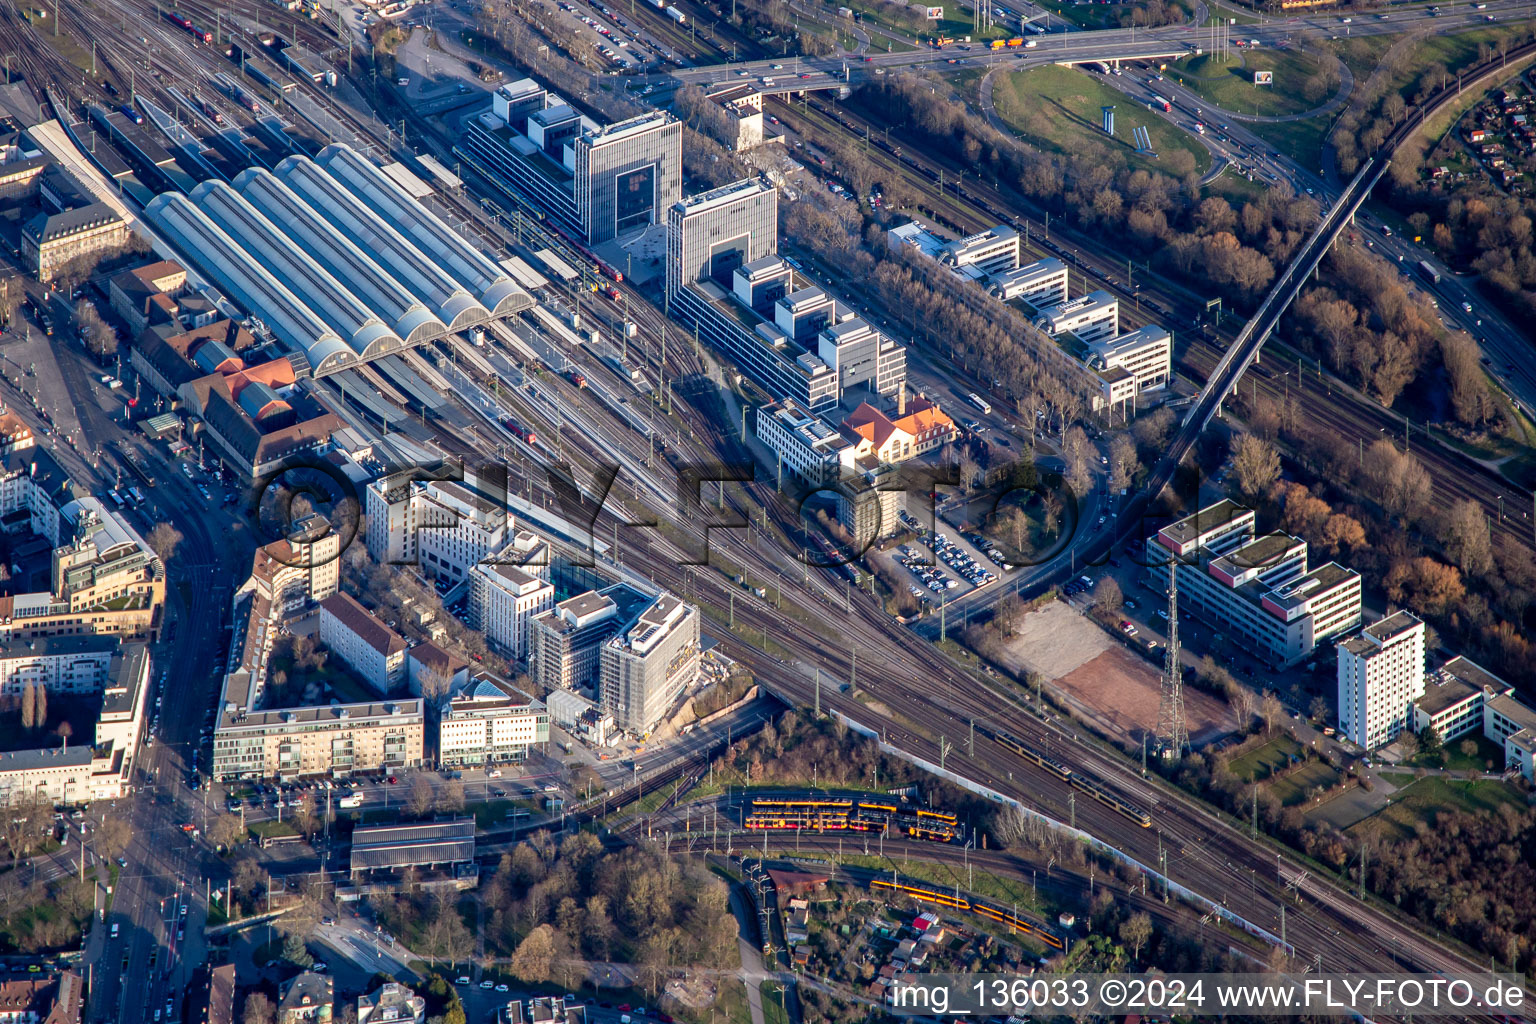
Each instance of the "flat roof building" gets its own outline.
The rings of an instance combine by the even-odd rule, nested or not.
[[[846,469],[851,468],[854,445],[829,423],[810,414],[793,401],[788,399],[759,406],[756,415],[756,431],[758,438],[774,453],[781,489],[785,470],[808,486],[818,488],[833,485]]]
[[[523,761],[534,744],[548,742],[550,716],[544,704],[513,689],[510,684],[486,673],[479,673],[462,690],[441,700],[438,706],[438,762],[440,766],[456,767],[490,765]]]
[[[697,677],[700,653],[699,610],[669,594],[661,594],[601,647],[599,696],[603,707],[612,714],[619,728],[636,735],[647,735],[663,718]]]
[[[989,286],[989,292],[1005,301],[1019,299],[1037,309],[1064,303],[1068,300],[1068,269],[1060,259],[1047,258],[992,276]]]
[[[1089,343],[1088,367],[1100,375],[1103,381],[1100,398],[1108,408],[1123,404],[1127,397],[1133,399],[1143,392],[1165,388],[1172,378],[1171,362],[1172,338],[1168,331],[1157,326],[1150,325],[1128,332]],[[1124,389],[1114,389],[1114,382],[1128,376],[1132,383],[1128,396]],[[1122,374],[1108,375],[1110,370],[1122,370]]]
[[[1365,627],[1359,634],[1338,643],[1337,678],[1340,734],[1368,751],[1394,741],[1401,732],[1415,724],[1413,703],[1425,694],[1424,623],[1405,609]]]
[[[682,190],[681,123],[666,111],[652,111],[608,125],[597,124],[528,78],[499,87],[488,110],[468,122],[464,148],[494,176],[518,193],[527,195],[582,234],[588,244],[598,244],[661,221],[668,207],[679,199]]]
[[[938,258],[940,263],[958,269],[971,269],[988,276],[1009,272],[1018,268],[1020,257],[1020,239],[1017,231],[1010,226],[1000,225],[945,244],[941,247]]]
[[[589,591],[560,602],[550,611],[532,618],[529,624],[529,673],[541,691],[564,689],[595,697],[601,660],[600,647],[651,602],[651,596],[626,583],[618,583],[598,591]]]
[[[1095,290],[1077,298],[1040,310],[1035,324],[1050,335],[1071,334],[1085,344],[1112,337],[1119,333],[1118,300],[1107,292]]]
[[[422,867],[450,867],[471,863],[475,860],[476,828],[474,818],[441,822],[357,827],[353,832],[349,872],[355,878],[367,872]]]
[[[1169,562],[1177,564],[1180,609],[1212,623],[1251,655],[1276,667],[1288,667],[1306,658],[1320,641],[1355,628],[1361,618],[1361,581],[1358,574],[1333,562],[1309,569],[1306,541],[1281,533],[1255,537],[1253,512],[1225,499],[1160,530],[1146,542],[1147,585],[1166,594]]]
[[[763,178],[747,178],[670,204],[666,212],[667,223],[666,290],[672,296],[682,288],[708,279],[723,287],[730,286],[735,268],[777,255],[777,190]]]

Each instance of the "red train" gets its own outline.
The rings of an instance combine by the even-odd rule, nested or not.
[[[190,34],[193,38],[208,44],[213,43],[213,33],[196,27],[190,20],[170,11],[162,12],[164,18]]]
[[[537,438],[534,430],[525,428],[513,418],[508,417],[503,424],[507,430],[520,440],[531,446],[537,444]]]

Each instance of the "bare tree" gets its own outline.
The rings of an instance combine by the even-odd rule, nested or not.
[[[1080,498],[1092,489],[1093,482],[1091,466],[1092,446],[1085,433],[1080,427],[1074,426],[1067,430],[1063,440],[1062,452],[1066,470],[1065,481],[1070,490]]]
[[[1120,587],[1114,576],[1105,576],[1097,583],[1094,593],[1094,604],[1106,614],[1112,615],[1119,612],[1123,603],[1123,595]]]
[[[247,994],[242,1015],[242,1024],[275,1024],[275,1008],[268,996],[259,991]]]
[[[1109,484],[1110,490],[1116,492],[1129,488],[1134,480],[1139,468],[1135,445],[1131,438],[1122,433],[1114,437],[1110,443],[1109,456],[1110,469]]]
[[[164,563],[169,562],[183,538],[180,532],[167,522],[160,522],[155,525],[145,539],[147,544]]]
[[[1146,912],[1138,912],[1130,917],[1120,926],[1119,933],[1120,939],[1132,948],[1132,960],[1138,959],[1142,948],[1151,938],[1153,929],[1150,917]]]
[[[1266,732],[1272,732],[1276,721],[1282,718],[1284,713],[1284,708],[1276,695],[1265,690],[1259,704],[1259,714],[1265,724]]]
[[[1480,574],[1488,571],[1493,565],[1491,541],[1488,518],[1482,507],[1476,500],[1469,498],[1456,503],[1449,512],[1443,536],[1447,552],[1462,571],[1469,574]]]
[[[1266,493],[1280,476],[1280,462],[1278,454],[1270,444],[1251,434],[1246,434],[1238,441],[1232,457],[1234,474],[1239,488],[1243,494],[1251,499]]]
[[[407,810],[413,817],[424,818],[431,813],[435,800],[435,789],[430,779],[425,774],[419,773],[413,777],[407,799]]]

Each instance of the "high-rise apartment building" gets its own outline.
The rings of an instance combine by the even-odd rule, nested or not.
[[[1339,727],[1342,736],[1368,750],[1393,742],[1404,729],[1413,727],[1415,720],[1414,702],[1425,694],[1425,625],[1416,615],[1404,609],[1364,628],[1360,633],[1337,644],[1337,672]]]

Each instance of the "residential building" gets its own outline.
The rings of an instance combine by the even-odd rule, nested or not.
[[[1036,325],[1052,336],[1071,334],[1081,342],[1088,343],[1114,337],[1119,333],[1118,300],[1107,292],[1095,290],[1077,298],[1039,310]]]
[[[1528,781],[1536,781],[1536,711],[1514,698],[1512,688],[1488,697],[1485,705],[1484,736],[1503,746],[1506,768],[1517,768]]]
[[[448,652],[433,642],[425,641],[409,648],[405,659],[408,688],[413,696],[434,699],[460,690],[468,683],[471,667],[469,662]]]
[[[600,701],[620,729],[636,735],[648,735],[697,677],[700,653],[699,611],[670,594],[658,595],[601,648]]]
[[[357,1024],[425,1024],[426,1000],[409,988],[396,982],[390,982],[383,985],[375,992],[359,996],[357,1002]]]
[[[720,106],[724,115],[721,126],[726,136],[724,142],[731,151],[741,153],[763,144],[765,140],[763,108],[764,94],[752,86],[726,84],[723,91],[712,93],[709,98]]]
[[[54,214],[40,213],[26,223],[21,229],[21,254],[23,265],[43,283],[49,283],[64,268],[74,260],[115,250],[127,244],[130,234],[128,224],[118,212],[106,203],[94,202],[81,207]]]
[[[116,638],[108,636],[83,635],[42,638],[28,641],[0,641],[0,697],[19,697],[27,685],[45,687],[50,695],[67,694],[80,695],[101,692],[108,679],[108,673],[120,645]]]
[[[1310,569],[1306,541],[1280,533],[1256,537],[1253,512],[1226,499],[1161,529],[1146,541],[1147,585],[1166,593],[1168,563],[1177,562],[1180,610],[1210,622],[1225,637],[1252,656],[1277,667],[1290,667],[1307,657],[1321,641],[1357,627],[1361,618],[1361,581],[1358,574],[1333,562]]]
[[[484,633],[489,643],[515,661],[521,662],[529,656],[529,623],[535,617],[546,613],[554,607],[554,587],[534,571],[507,562],[480,563],[471,571],[467,615],[468,625]]]
[[[406,470],[379,477],[367,485],[364,501],[369,525],[366,538],[370,555],[384,564],[416,565],[428,576],[454,586],[466,578],[475,566],[488,560],[525,566],[537,575],[548,560],[548,548],[538,536],[517,529],[507,511],[506,476],[466,470],[462,479],[423,479],[420,470]]]
[[[785,399],[757,407],[756,432],[759,439],[774,454],[779,486],[782,490],[785,469],[794,478],[813,489],[831,486],[838,480],[845,468],[851,467],[853,444],[831,425],[807,412],[793,400]]]
[[[534,744],[548,742],[550,717],[545,705],[514,689],[510,684],[487,673],[479,673],[459,692],[442,698],[438,705],[438,763],[440,767],[464,767],[523,761]]]
[[[1415,723],[1414,702],[1425,694],[1424,623],[1405,609],[1365,627],[1360,633],[1338,644],[1337,679],[1340,735],[1368,750],[1390,743]]]
[[[13,412],[0,413],[0,455],[8,454],[34,447],[37,441],[31,429]]]
[[[912,438],[914,454],[924,454],[954,440],[958,435],[958,429],[952,418],[941,410],[939,405],[920,392],[909,399],[906,394],[906,388],[898,390],[896,415],[891,420],[894,425]]]
[[[266,601],[279,607],[283,614],[293,614],[338,593],[341,536],[331,528],[329,521],[319,514],[311,514],[294,521],[287,537],[258,548],[254,556],[251,574],[242,586],[258,590]]]
[[[334,996],[333,979],[328,975],[305,971],[283,984],[276,1015],[276,1024],[305,1024],[331,1021]]]
[[[194,974],[193,989],[187,1016],[189,1024],[236,1024],[234,998],[237,984],[234,964],[223,964],[213,967],[200,965]]]
[[[214,734],[213,775],[222,781],[271,778],[287,781],[303,777],[344,777],[361,773],[388,772],[420,766],[424,760],[424,713],[421,699],[402,699],[386,702],[299,707],[244,711],[227,699],[233,695],[226,685],[226,702]]]
[[[360,604],[356,599],[342,591],[319,602],[319,637],[322,644],[349,666],[358,677],[380,694],[387,694],[406,680],[405,656],[407,649],[404,639]]]
[[[667,212],[666,291],[672,297],[684,287],[708,280],[727,288],[737,268],[777,255],[777,190],[763,178],[747,178],[673,203]]]
[[[599,591],[590,591],[557,603],[553,609],[529,620],[529,673],[541,693],[561,688],[595,696],[601,660],[600,647],[651,602],[650,596],[628,584],[618,583]]]
[[[73,971],[46,969],[40,972],[25,974],[0,981],[0,1022],[7,1024],[80,1024],[85,1003],[85,994],[81,976]]]
[[[1038,310],[1068,301],[1068,269],[1060,259],[1047,258],[993,276],[989,286],[989,292],[1005,301],[1019,299]]]
[[[145,709],[148,700],[150,660],[144,644],[116,644],[106,670],[97,675],[92,693],[100,693],[103,701],[91,736],[73,737],[73,742],[47,734],[45,747],[0,752],[0,807],[22,794],[39,797],[55,805],[80,804],[96,800],[117,799],[131,792],[131,778],[146,718]],[[75,679],[82,680],[90,670],[82,667]]]

